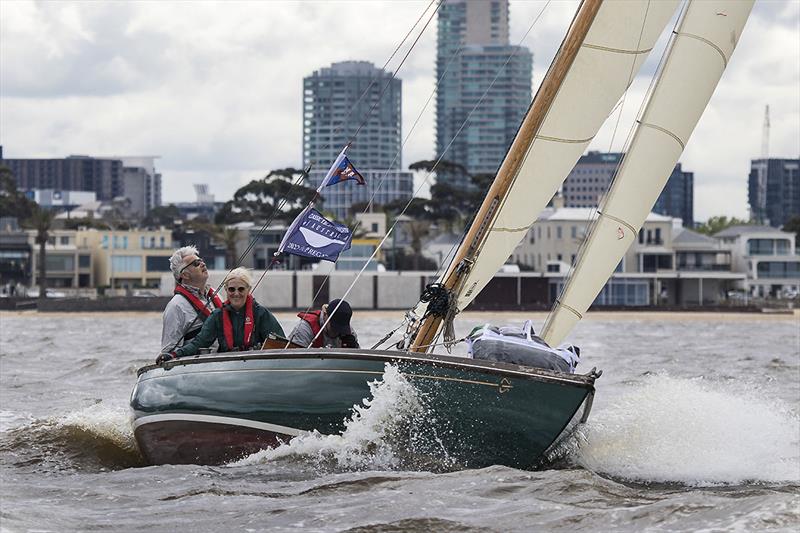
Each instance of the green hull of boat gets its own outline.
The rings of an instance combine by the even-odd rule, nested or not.
[[[150,463],[219,463],[234,460],[265,447],[275,446],[305,432],[316,430],[323,434],[339,434],[357,406],[370,396],[369,382],[380,380],[386,363],[395,364],[415,390],[419,411],[398,432],[407,432],[412,441],[406,448],[412,454],[446,456],[454,466],[476,468],[497,464],[526,469],[537,467],[544,453],[588,410],[594,390],[594,376],[568,375],[531,368],[452,357],[381,351],[339,350],[271,350],[235,355],[202,356],[174,361],[162,367],[153,365],[142,368],[130,402],[134,413],[134,432],[140,448]],[[588,409],[579,411],[585,402]]]

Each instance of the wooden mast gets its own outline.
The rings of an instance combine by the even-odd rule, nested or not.
[[[604,0],[583,0],[568,34],[542,82],[488,193],[463,241],[456,252],[455,257],[443,279],[443,285],[449,291],[454,291],[469,268],[482,244],[494,219],[520,168],[526,154],[545,118]],[[432,316],[422,323],[411,345],[410,350],[423,353],[427,351],[441,325],[442,317]],[[450,297],[458,297],[454,294]]]

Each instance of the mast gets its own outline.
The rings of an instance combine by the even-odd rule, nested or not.
[[[549,111],[553,102],[583,43],[604,0],[583,0],[580,6],[569,32],[541,85],[524,119],[489,191],[464,239],[457,250],[454,258],[443,278],[443,287],[452,294],[461,284],[483,243],[492,222],[504,201],[518,173],[530,146]],[[409,350],[423,353],[427,351],[441,324],[443,316],[430,316],[420,327]]]

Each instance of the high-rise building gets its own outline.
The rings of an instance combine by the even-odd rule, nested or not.
[[[758,223],[770,225],[774,227],[781,227],[792,218],[800,214],[800,159],[787,159],[770,158],[752,160],[748,183],[748,195],[751,217]]]
[[[480,2],[464,0],[452,0],[441,6],[438,18],[436,76],[440,83],[437,94],[436,139],[436,156],[465,167],[467,174],[495,174],[531,102],[532,55],[527,48],[509,45],[508,0],[496,0]],[[436,179],[443,179],[454,185],[470,186],[467,176],[450,172],[439,172]]]
[[[356,163],[358,168],[381,169],[400,169],[402,164],[400,156],[401,140],[401,79],[392,79],[391,74],[366,61],[344,61],[315,71],[303,80],[303,165],[313,162],[315,170],[327,170],[346,143],[350,141],[364,120],[369,118],[348,151],[350,159]]]
[[[161,174],[155,171],[154,157],[116,157],[102,158],[72,155],[65,158],[33,159],[28,158],[0,159],[0,164],[10,169],[19,189],[27,191],[50,190],[57,192],[68,191],[93,191],[99,201],[110,201],[121,197],[130,200],[130,212],[144,216],[151,208],[161,205]]]
[[[354,215],[351,205],[364,203],[372,199],[375,206],[398,200],[409,200],[413,194],[413,177],[410,172],[402,171],[401,104],[402,85],[399,79],[392,79],[391,74],[365,61],[345,61],[317,70],[304,79],[303,111],[303,165],[314,164],[307,185],[317,187],[346,143],[353,141],[347,155],[368,183],[362,187],[354,181],[346,181],[323,191],[324,202],[323,209],[341,219]],[[352,138],[366,119],[356,138]]]
[[[565,207],[596,207],[613,179],[623,153],[604,153],[596,151],[591,151],[581,157],[563,183],[562,190]]]
[[[607,153],[591,151],[580,158],[564,182],[562,189],[565,207],[596,207],[609,187],[624,154],[616,152]],[[681,163],[677,163],[652,210],[659,214],[682,219],[684,227],[693,227],[693,172],[683,172]]]
[[[652,210],[656,213],[676,218],[680,218],[684,227],[690,228],[694,226],[693,209],[693,201],[694,191],[693,182],[694,176],[693,172],[683,172],[681,163],[678,163],[673,170],[663,190],[657,200]]]

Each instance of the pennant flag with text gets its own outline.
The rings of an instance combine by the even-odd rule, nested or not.
[[[287,231],[278,249],[278,253],[285,253],[336,262],[340,253],[350,248],[352,235],[350,230],[347,226],[333,222],[327,219],[311,206],[301,212]]]

